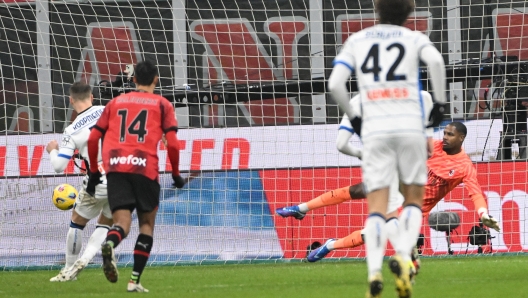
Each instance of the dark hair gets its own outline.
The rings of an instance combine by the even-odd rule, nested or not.
[[[375,9],[379,16],[380,23],[383,24],[403,25],[407,19],[409,15],[414,9],[414,1],[410,0],[375,0]]]
[[[134,71],[134,75],[136,79],[136,83],[139,85],[145,86],[149,86],[153,83],[154,79],[157,75],[157,68],[152,62],[148,61],[143,61],[136,64]]]
[[[452,122],[447,125],[449,125],[454,126],[459,133],[463,135],[467,135],[467,127],[461,122]]]
[[[74,100],[82,100],[89,99],[92,92],[91,86],[83,82],[74,82],[70,87],[69,91],[70,95],[73,99]]]

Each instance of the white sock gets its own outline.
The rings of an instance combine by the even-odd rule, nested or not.
[[[306,203],[303,203],[298,205],[299,211],[305,213],[309,211],[309,209]]]
[[[90,238],[86,247],[86,248],[81,257],[89,262],[93,259],[97,252],[101,249],[101,245],[104,241],[106,238],[108,231],[111,227],[104,225],[97,225],[96,229],[95,229]]]
[[[329,251],[333,251],[334,249],[334,245],[336,241],[337,240],[333,240],[329,242],[328,243],[326,246]]]
[[[71,267],[78,257],[82,247],[82,235],[83,229],[79,228],[70,227],[67,234],[66,245],[66,259],[65,268]]]
[[[410,260],[411,256],[410,255],[413,248],[416,244],[418,239],[422,224],[422,213],[421,209],[414,205],[410,205],[405,207],[402,212],[399,219],[400,222],[399,227],[399,238],[397,246],[395,248],[397,253],[405,260]]]
[[[387,221],[385,225],[386,234],[389,241],[393,247],[394,249],[398,243],[399,237],[399,219],[394,217]]]
[[[367,257],[367,262],[369,278],[382,270],[383,259],[385,254],[387,238],[385,228],[386,222],[384,217],[380,214],[374,213],[375,214],[370,214],[366,221],[364,230],[365,232],[365,241]]]

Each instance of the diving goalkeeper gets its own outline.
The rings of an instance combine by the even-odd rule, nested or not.
[[[445,126],[443,140],[434,141],[432,156],[427,160],[428,172],[428,179],[425,189],[425,196],[422,211],[424,215],[428,214],[435,205],[440,201],[452,190],[460,184],[463,183],[471,198],[478,214],[483,224],[495,230],[500,231],[499,223],[489,215],[486,201],[476,177],[476,169],[462,147],[463,142],[467,134],[467,129],[465,125],[459,122],[453,122]],[[275,211],[282,217],[292,216],[298,219],[302,219],[308,211],[326,206],[335,205],[349,200],[363,198],[361,183],[352,186],[339,189],[325,193],[306,203],[295,206],[280,208]],[[314,262],[324,258],[331,250],[342,248],[352,248],[364,244],[363,238],[360,231],[356,231],[346,237],[339,239],[330,239],[322,246],[312,252],[308,260]],[[338,143],[345,144],[351,147],[348,141],[344,142],[338,138]],[[343,153],[343,147],[337,148]],[[387,219],[393,219],[388,214]]]

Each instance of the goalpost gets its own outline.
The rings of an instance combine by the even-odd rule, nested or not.
[[[186,0],[143,1],[123,0],[60,1],[0,0],[0,75],[1,79],[0,146],[0,267],[6,269],[60,266],[64,259],[65,238],[71,213],[57,210],[51,202],[52,189],[58,184],[68,183],[80,188],[81,174],[72,161],[64,174],[58,175],[53,172],[44,146],[52,139],[60,140],[62,131],[76,116],[68,104],[68,87],[77,80],[93,85],[95,104],[104,104],[115,95],[132,88],[123,72],[128,65],[147,59],[159,65],[160,83],[156,91],[173,101],[180,128],[182,173],[191,177],[188,185],[179,191],[171,188],[170,168],[163,145],[159,148],[162,192],[151,264],[276,261],[305,258],[307,246],[317,241],[344,236],[363,227],[367,212],[366,201],[356,201],[311,212],[301,221],[276,217],[274,209],[307,201],[327,191],[361,182],[360,161],[338,153],[335,144],[340,114],[336,105],[325,92],[325,82],[331,71],[333,59],[348,36],[375,23],[372,0],[318,0],[232,1]],[[528,10],[525,1],[449,0],[416,0],[416,9],[405,26],[425,33],[443,54],[447,67],[450,120],[464,122],[469,129],[464,148],[476,165],[479,181],[488,200],[490,214],[500,220],[502,232],[491,231],[491,245],[481,246],[482,252],[517,253],[528,252],[527,124],[528,86]],[[451,233],[450,248],[457,254],[466,254],[469,230],[479,222],[467,192],[460,185],[440,203],[435,210],[457,212],[462,224]],[[433,230],[424,222],[424,255],[447,255],[448,249],[445,233]],[[131,234],[117,250],[119,264],[129,264],[137,228],[133,227]],[[363,247],[330,253],[332,258],[361,258],[366,254]],[[85,242],[94,228],[93,222],[85,228]],[[479,253],[479,246],[469,245],[468,253]],[[361,147],[360,140],[355,136],[352,143]],[[442,129],[435,131],[435,138],[441,138]],[[428,78],[422,77],[426,90]]]

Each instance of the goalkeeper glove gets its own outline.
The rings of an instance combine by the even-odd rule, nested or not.
[[[483,213],[480,219],[484,225],[497,231],[498,232],[500,232],[500,228],[497,220],[492,217],[486,213]]]
[[[172,187],[181,188],[185,185],[186,181],[179,175],[172,175],[173,180],[174,182]]]
[[[436,127],[440,125],[444,117],[445,109],[445,104],[436,102],[438,103],[434,103],[433,107],[430,113],[429,122],[429,126],[428,124],[427,128]]]
[[[89,179],[86,187],[86,191],[89,195],[94,196],[95,194],[95,188],[97,184],[101,183],[101,178],[102,176],[100,172],[98,171],[96,172],[90,172],[89,175]]]

